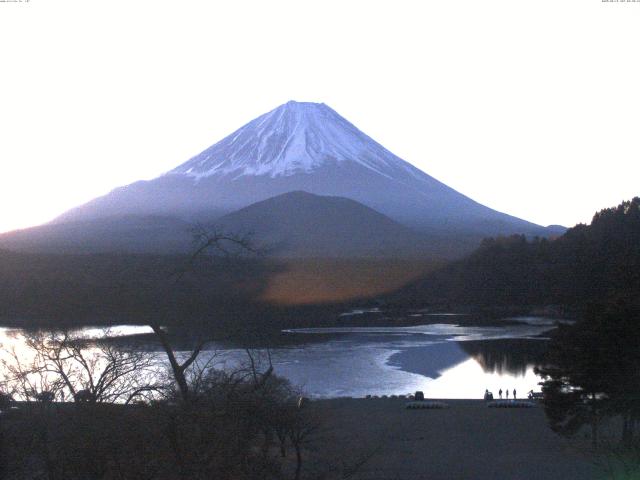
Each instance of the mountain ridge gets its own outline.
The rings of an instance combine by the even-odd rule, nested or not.
[[[251,234],[254,247],[271,256],[282,257],[320,257],[339,258],[404,257],[431,255],[441,256],[441,245],[430,245],[428,238],[360,203],[344,197],[321,196],[302,191],[292,191],[258,202],[204,224],[201,228],[227,232],[240,236]],[[99,253],[118,252],[130,254],[151,253],[187,254],[194,248],[194,232],[197,226],[175,217],[122,215],[99,219],[50,224],[0,234],[0,247],[17,251],[49,253]]]
[[[315,195],[304,191],[292,191],[255,203],[218,219],[215,224],[224,230],[242,234],[251,233],[256,242],[272,254],[291,257],[328,257],[333,258],[346,257],[350,258],[381,257],[418,257],[434,253],[436,249],[427,238],[380,213],[353,200],[343,197]]]
[[[485,237],[515,234],[534,236],[554,235],[558,232],[489,208],[456,191],[393,154],[325,104],[290,101],[254,119],[202,152],[155,179],[135,182],[119,188],[59,216],[51,224],[92,221],[124,215],[147,217],[173,217],[183,222],[207,223],[255,203],[293,191],[304,191],[316,195],[348,198],[374,210],[405,226],[434,238],[448,238],[457,255],[468,253]]]

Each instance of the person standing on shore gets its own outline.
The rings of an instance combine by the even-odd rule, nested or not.
[[[513,398],[515,401],[516,397],[516,390],[514,387],[513,394]]]
[[[509,397],[509,391],[507,388],[505,391],[505,396],[507,400]]]
[[[502,399],[502,396],[503,392],[501,388],[499,391],[499,398]]]

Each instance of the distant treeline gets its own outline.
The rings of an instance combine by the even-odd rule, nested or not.
[[[265,338],[265,333],[276,334],[284,328],[335,323],[339,313],[349,308],[349,302],[342,300],[297,305],[278,303],[272,289],[274,278],[286,278],[301,276],[299,289],[289,294],[295,297],[306,281],[311,286],[333,280],[328,271],[336,262],[319,262],[320,266],[302,264],[300,268],[309,270],[308,279],[281,260],[257,257],[202,257],[195,260],[186,255],[115,254],[42,254],[20,253],[0,250],[0,325],[33,328],[67,327],[91,325],[142,324],[157,323],[175,327],[187,334],[190,329],[196,336],[208,331],[217,337]],[[337,262],[349,271],[365,270],[364,280],[371,274],[367,273],[373,266]]]
[[[192,263],[188,256],[112,254],[94,255],[39,255],[0,251],[0,317],[4,323],[25,326],[75,325],[121,323],[146,323],[153,321],[161,323],[214,322],[224,323],[245,315],[258,305],[268,277],[278,265],[256,259],[217,259],[214,263],[205,258]]]
[[[590,303],[614,299],[636,301],[640,290],[640,198],[636,198],[596,213],[590,225],[579,224],[555,240],[514,236],[484,240],[479,249],[465,259],[450,264],[402,290],[392,297],[392,302],[412,305],[441,304],[484,306],[530,305],[558,305],[580,308]]]

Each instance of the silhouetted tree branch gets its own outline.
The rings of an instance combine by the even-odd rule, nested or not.
[[[259,254],[258,250],[253,246],[250,234],[238,235],[225,232],[217,229],[209,230],[198,224],[193,228],[194,241],[196,248],[189,258],[185,268],[180,271],[173,284],[180,282],[186,273],[194,269],[196,261],[206,256],[213,258],[220,256],[240,255],[244,253]],[[182,400],[186,402],[190,400],[191,394],[190,388],[187,378],[186,371],[191,367],[210,340],[203,340],[198,342],[184,361],[180,363],[164,329],[160,324],[154,322],[150,324],[168,358],[173,376],[178,387]],[[270,368],[269,374],[274,369]]]

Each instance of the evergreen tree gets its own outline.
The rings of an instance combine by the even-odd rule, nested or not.
[[[586,425],[590,425],[594,446],[598,437],[598,426],[603,417],[618,415],[623,419],[622,439],[626,442],[632,442],[635,434],[635,427],[640,419],[640,318],[637,305],[623,301],[591,307],[585,319],[573,325],[560,327],[552,339],[543,367],[539,367],[536,372],[544,378],[545,410],[552,428],[561,434],[572,435]]]

